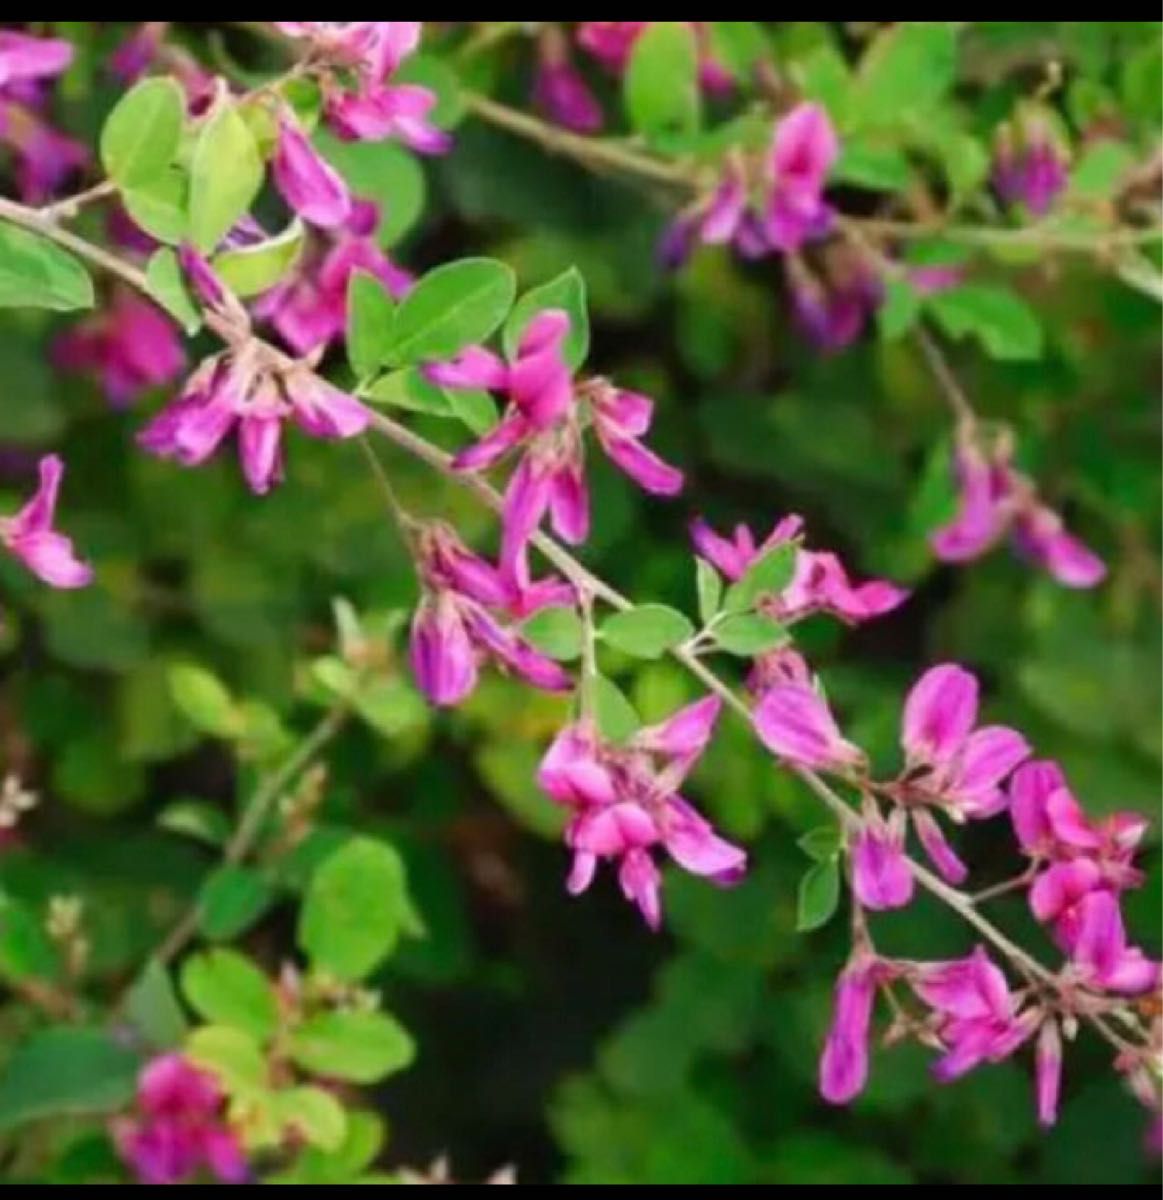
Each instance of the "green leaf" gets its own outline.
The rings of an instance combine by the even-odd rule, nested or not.
[[[798,839],[797,845],[804,853],[820,864],[835,862],[839,857],[843,844],[842,833],[838,825],[821,826]]]
[[[177,321],[188,335],[195,335],[202,328],[202,317],[188,290],[177,256],[171,248],[161,248],[151,257],[147,266],[146,275],[150,296]]]
[[[248,932],[267,912],[274,900],[273,890],[263,877],[251,868],[227,865],[212,873],[202,888],[199,898],[199,928],[206,938],[215,942],[229,942]]]
[[[950,336],[959,339],[969,335],[977,338],[991,357],[1006,361],[1032,360],[1041,357],[1044,349],[1043,330],[1033,310],[1018,296],[1009,290],[984,284],[969,284],[929,298],[927,304],[937,321]]]
[[[450,263],[425,275],[398,308],[390,360],[400,366],[451,358],[469,346],[487,340],[502,324],[511,310],[516,294],[515,276],[507,265],[493,260],[478,258]]]
[[[232,103],[227,103],[208,119],[197,140],[191,165],[190,182],[190,234],[195,246],[205,254],[212,253],[237,222],[248,213],[262,186],[264,179],[264,165],[253,134]]]
[[[302,1153],[289,1171],[265,1181],[273,1185],[292,1184],[307,1185],[342,1184],[352,1183],[376,1161],[387,1139],[384,1124],[377,1116],[367,1112],[346,1112],[346,1128],[342,1144],[329,1152],[308,1148]]]
[[[300,916],[297,941],[315,969],[324,970],[350,984],[364,980],[394,952],[402,935],[418,936],[424,928],[409,898],[404,864],[393,847],[371,838],[354,838],[324,862],[312,878]]]
[[[366,1085],[376,1083],[410,1066],[415,1058],[415,1046],[412,1038],[391,1016],[377,1012],[335,1012],[311,1018],[292,1033],[289,1042],[291,1058],[304,1070],[319,1077]]]
[[[791,585],[795,576],[799,554],[799,546],[794,542],[788,542],[774,548],[750,567],[742,579],[728,590],[723,610],[730,614],[738,614],[750,611],[762,597],[779,596]]]
[[[614,614],[603,623],[600,634],[605,643],[622,652],[642,659],[657,659],[691,639],[696,632],[692,623],[684,614],[661,605],[646,605],[627,612]]]
[[[450,394],[426,380],[418,370],[411,368],[384,375],[361,395],[371,403],[393,407],[430,416],[448,419],[453,419]]]
[[[525,294],[517,303],[505,326],[503,342],[506,355],[512,362],[516,359],[522,337],[533,319],[543,311],[557,309],[566,312],[570,319],[570,331],[564,345],[565,362],[575,371],[585,363],[589,353],[591,336],[586,284],[583,277],[576,267],[572,267],[555,279]]]
[[[598,726],[604,739],[621,744],[627,741],[642,728],[642,720],[634,707],[619,688],[606,677],[600,675],[591,682]]]
[[[153,1050],[172,1050],[180,1047],[186,1036],[187,1023],[167,969],[155,959],[151,959],[126,995],[125,1015]]]
[[[495,428],[500,418],[498,405],[490,393],[474,389],[448,389],[445,394],[451,414],[458,419],[476,436],[483,437]]]
[[[194,1031],[187,1040],[186,1055],[190,1061],[215,1075],[227,1091],[233,1094],[246,1094],[265,1091],[267,1080],[267,1069],[264,1055],[258,1042],[248,1034],[238,1029],[219,1025],[208,1025]]]
[[[522,636],[539,651],[558,661],[571,663],[581,657],[583,647],[584,631],[582,621],[575,609],[562,607],[544,609],[522,626]]]
[[[1112,199],[1135,162],[1135,154],[1125,143],[1103,138],[1088,147],[1072,173],[1070,181],[1070,192],[1080,199],[1093,200]]]
[[[204,801],[192,800],[179,800],[167,806],[158,818],[158,826],[166,831],[190,838],[214,847],[221,847],[226,843],[231,832],[231,825],[225,814],[218,808]]]
[[[797,919],[797,930],[801,933],[808,933],[819,929],[830,921],[838,909],[840,896],[840,870],[836,861],[821,862],[808,871],[801,881],[798,898]]]
[[[182,992],[190,1006],[207,1022],[241,1031],[261,1043],[273,1036],[277,1028],[279,1011],[276,995],[269,981],[248,959],[232,950],[216,949],[189,958],[183,969],[181,979]]]
[[[122,190],[122,202],[130,216],[138,226],[157,240],[168,245],[177,246],[188,238],[190,225],[189,210],[190,182],[185,171],[174,167],[143,184]]]
[[[288,1127],[309,1145],[326,1152],[335,1152],[343,1148],[347,1135],[347,1118],[343,1107],[332,1094],[318,1087],[299,1087],[278,1094],[276,1098],[276,1114],[284,1129]]]
[[[8,1132],[36,1121],[68,1117],[90,1117],[114,1113],[132,1102],[140,1063],[134,1054],[117,1044],[110,1034],[97,1030],[82,1028],[59,1028],[36,1033],[19,1043],[0,1077],[0,1132]]]
[[[120,100],[105,123],[100,140],[101,159],[107,175],[121,188],[138,186],[149,182],[165,172],[177,156],[185,123],[186,99],[180,85],[168,78],[151,78],[140,82]]]
[[[356,706],[359,715],[368,725],[387,738],[396,738],[411,730],[424,727],[429,711],[424,699],[409,680],[397,676],[377,679],[365,684],[360,691]]]
[[[892,127],[912,113],[923,114],[944,98],[954,85],[957,73],[957,34],[951,21],[909,21],[897,23],[876,37],[861,64],[851,111],[852,121],[861,127]]]
[[[46,933],[41,913],[32,905],[0,893],[0,978],[10,981],[53,978],[59,971],[59,957],[56,949]]]
[[[717,645],[725,652],[740,658],[751,659],[787,645],[790,640],[789,632],[779,622],[760,614],[747,614],[729,617],[717,625],[714,631]]]
[[[834,172],[835,181],[871,190],[892,192],[905,190],[910,186],[912,174],[908,158],[899,147],[879,144],[866,140],[845,141],[843,152]]]
[[[288,276],[295,268],[301,259],[306,240],[306,230],[301,220],[296,219],[284,231],[273,238],[251,245],[223,252],[213,259],[213,266],[225,285],[241,298],[250,298],[269,291]]]
[[[348,324],[346,338],[348,358],[358,379],[367,379],[387,363],[390,356],[396,310],[395,302],[379,280],[366,272],[357,271],[350,280],[348,290]]]
[[[92,279],[80,261],[45,238],[0,221],[0,308],[37,308],[63,312],[92,308],[95,302]]]
[[[672,132],[692,133],[697,130],[700,118],[699,55],[695,32],[689,23],[673,21],[651,23],[636,42],[624,79],[624,96],[630,123],[634,130],[649,137]]]
[[[186,718],[201,731],[223,739],[230,739],[237,735],[239,728],[238,713],[233,699],[223,684],[211,672],[192,664],[175,664],[169,668],[169,683],[174,702]]]
[[[700,618],[705,628],[710,625],[719,614],[722,601],[724,588],[723,581],[717,570],[708,562],[701,558],[696,558],[696,580]]]
[[[897,340],[914,329],[921,315],[922,299],[913,286],[900,278],[887,278],[885,282],[885,298],[877,313],[880,334],[887,340]]]
[[[395,142],[345,142],[325,132],[319,134],[316,141],[321,153],[339,171],[355,194],[378,204],[383,216],[376,235],[381,245],[391,248],[412,230],[426,211],[427,185],[424,170],[411,152]]]

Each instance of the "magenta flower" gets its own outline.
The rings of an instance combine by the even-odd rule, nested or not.
[[[782,595],[761,597],[758,606],[760,611],[785,624],[797,622],[817,613],[827,613],[849,624],[855,625],[888,614],[905,602],[910,593],[883,580],[854,585],[838,557],[831,553],[809,551],[800,547],[797,554],[795,577]],[[779,547],[798,540],[803,533],[803,520],[790,515],[779,522],[769,537],[760,546],[747,526],[738,526],[730,539],[719,537],[701,518],[692,525],[692,538],[697,552],[732,582],[740,581],[750,568]]]
[[[43,118],[24,104],[5,101],[4,91],[0,88],[0,142],[8,145],[16,159],[16,182],[22,199],[29,204],[42,204],[56,194],[66,180],[89,162],[89,152],[84,144],[57,131]]]
[[[594,22],[581,22],[576,39],[582,48],[611,72],[620,75],[626,70],[638,40],[651,23],[647,22]],[[734,81],[729,71],[714,56],[708,22],[688,22],[696,36],[700,62],[700,80],[704,90],[713,95],[721,95],[733,90]]]
[[[789,260],[788,273],[793,316],[796,324],[818,350],[830,354],[846,349],[861,337],[884,298],[884,286],[881,277],[871,263],[842,247],[825,253],[820,274],[811,273],[797,258]]]
[[[945,1047],[945,1055],[935,1064],[934,1073],[940,1082],[952,1082],[984,1063],[998,1063],[1012,1056],[1035,1033],[1037,1012],[1019,1014],[1019,1004],[1011,994],[1003,972],[992,963],[984,950],[979,947],[968,959],[944,963],[918,965],[908,975],[910,985],[921,1000],[932,1008],[934,1032]]]
[[[72,44],[65,40],[36,37],[12,31],[0,30],[0,89],[16,84],[55,78],[65,72],[72,63],[74,52]]]
[[[380,220],[379,210],[372,203],[354,203],[349,219],[342,228],[332,231],[333,240],[328,248],[312,247],[292,276],[260,298],[253,308],[256,318],[268,321],[287,345],[300,357],[314,354],[342,338],[347,326],[347,305],[349,282],[359,270],[378,279],[395,300],[402,299],[414,282],[412,276],[394,263],[380,248],[374,236]]]
[[[215,455],[229,435],[237,431],[241,465],[248,484],[257,495],[267,494],[283,477],[282,435],[284,423],[290,420],[309,436],[326,440],[345,440],[361,435],[368,428],[371,413],[357,400],[333,387],[304,368],[272,370],[260,365],[252,345],[208,360],[191,377],[181,395],[143,430],[138,440],[146,451],[189,467],[201,465]]]
[[[424,595],[413,624],[410,660],[418,687],[438,707],[456,707],[476,691],[481,663],[490,659],[503,669],[546,691],[571,691],[574,685],[568,674],[556,663],[539,653],[504,621],[511,616],[524,618],[548,606],[571,606],[576,602],[572,589],[554,579],[518,589],[494,567],[467,550],[453,531],[440,524],[429,524],[418,535],[418,563]]]
[[[725,887],[738,883],[746,870],[746,852],[720,838],[678,791],[709,743],[722,706],[716,698],[710,698],[684,709],[664,724],[640,731],[624,748],[604,743],[588,720],[568,728],[559,735],[543,761],[538,778],[543,791],[573,814],[565,837],[574,857],[567,889],[576,896],[589,889],[601,861],[617,862],[620,883],[626,899],[637,906],[652,930],[662,925],[661,877],[653,852],[661,848],[683,869]]]
[[[935,553],[943,562],[964,563],[983,557],[1011,533],[1018,552],[1067,587],[1083,589],[1097,586],[1106,576],[1106,567],[1099,558],[1065,530],[1061,517],[1039,502],[1034,484],[1012,466],[1012,447],[1002,439],[986,455],[972,440],[963,440],[956,452],[955,471],[960,493],[960,508],[952,523],[936,532],[931,539]]]
[[[1132,996],[1157,991],[1163,979],[1160,963],[1148,959],[1141,949],[1129,946],[1118,900],[1110,891],[1090,891],[1078,902],[1076,926],[1070,932],[1069,948],[1073,967],[1080,981],[1086,986]]]
[[[1036,114],[1026,114],[1016,129],[1009,125],[1002,126],[998,136],[993,169],[993,186],[1002,202],[1012,207],[1022,203],[1034,217],[1045,217],[1069,182],[1069,155],[1053,132],[1046,119]]]
[[[145,22],[118,46],[108,60],[108,68],[120,82],[128,86],[133,84],[147,74],[157,60],[158,54],[168,34],[170,23],[162,21]]]
[[[563,350],[569,331],[569,316],[561,310],[546,310],[533,319],[524,334],[512,364],[482,348],[472,347],[452,362],[428,366],[426,376],[438,385],[453,388],[481,388],[508,394],[509,407],[501,423],[481,441],[455,457],[455,467],[463,473],[490,469],[519,448],[525,451],[505,493],[503,569],[521,575],[527,545],[548,514],[557,533],[571,544],[582,544],[589,534],[590,508],[586,479],[583,417],[587,415],[602,448],[615,465],[652,495],[673,496],[683,489],[683,474],[661,461],[641,443],[653,420],[653,404],[647,397],[617,389],[602,379],[576,387]]]
[[[814,687],[805,684],[787,683],[775,685],[764,693],[755,712],[755,727],[761,739],[771,752],[792,765],[812,769],[842,772],[866,767],[866,757],[859,747],[844,738],[825,700]]]
[[[767,166],[770,190],[765,215],[765,230],[772,247],[785,253],[796,252],[808,242],[824,236],[832,229],[834,212],[824,199],[828,177],[839,157],[840,143],[827,112],[819,105],[803,103],[785,116],[777,127]]]
[[[226,1122],[225,1099],[215,1079],[176,1054],[155,1059],[143,1072],[139,1080],[136,1115],[114,1123],[114,1136],[118,1151],[142,1184],[156,1186],[190,1183],[205,1170],[222,1183],[239,1184],[248,1181],[250,1173],[239,1138]]]
[[[279,140],[273,164],[273,174],[277,187],[289,206],[307,223],[323,228],[332,229],[346,224],[351,217],[352,199],[346,184],[339,174],[312,145],[292,112],[284,110],[279,119]]]
[[[174,382],[185,367],[186,359],[182,340],[172,321],[151,303],[128,291],[118,291],[106,312],[82,323],[58,338],[53,348],[53,360],[60,369],[93,373],[99,378],[110,402],[117,407],[127,406],[145,392]]]
[[[60,487],[64,473],[64,465],[58,456],[46,456],[39,463],[40,486],[34,497],[14,516],[0,519],[0,543],[33,574],[51,587],[62,590],[74,590],[88,586],[93,580],[93,570],[77,557],[71,540],[53,529]]]
[[[887,911],[907,907],[912,901],[915,890],[915,879],[905,851],[906,817],[904,811],[896,808],[886,822],[870,805],[866,811],[864,826],[854,839],[850,851],[853,891],[862,905],[872,911]]]
[[[819,1067],[819,1088],[824,1099],[832,1105],[848,1105],[863,1092],[868,1080],[871,1025],[877,992],[880,986],[895,976],[896,969],[862,951],[856,954],[837,980],[832,1024],[826,1040]]]
[[[538,41],[539,60],[536,70],[534,93],[535,103],[547,118],[567,129],[584,134],[599,132],[604,122],[601,106],[585,78],[573,62],[568,40],[558,25],[545,24]]]

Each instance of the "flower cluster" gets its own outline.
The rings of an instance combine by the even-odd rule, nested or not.
[[[69,69],[74,57],[74,47],[65,40],[37,37],[9,30],[0,30],[0,143],[8,146],[17,160],[16,181],[21,197],[28,203],[39,204],[55,194],[64,182],[88,163],[89,155],[85,145],[54,130],[47,115],[50,96],[49,84]]]
[[[722,706],[714,697],[684,709],[664,724],[639,731],[624,747],[604,742],[591,721],[585,718],[560,733],[542,763],[538,778],[543,791],[572,814],[565,838],[575,858],[567,887],[576,896],[590,888],[600,862],[617,862],[620,886],[627,900],[636,905],[652,929],[661,927],[661,876],[652,851],[662,849],[683,869],[726,887],[740,882],[746,869],[746,852],[717,836],[712,828],[678,792],[710,742]]]
[[[584,427],[589,422],[606,454],[621,470],[652,495],[673,496],[683,490],[683,475],[654,456],[642,443],[653,422],[653,403],[643,395],[619,389],[601,378],[576,384],[564,354],[571,320],[565,311],[550,309],[530,321],[511,364],[481,347],[470,348],[453,362],[429,366],[426,375],[436,384],[452,388],[481,388],[506,395],[509,404],[502,422],[480,442],[456,456],[455,467],[462,472],[489,470],[519,448],[524,452],[505,495],[502,569],[518,580],[526,575],[525,557],[529,542],[549,514],[554,530],[570,544],[582,544],[589,536],[590,509],[585,470]]]
[[[1107,573],[1104,562],[1066,530],[1062,517],[1040,499],[1035,483],[1014,467],[1012,441],[1004,436],[993,439],[991,444],[982,446],[975,432],[961,437],[955,456],[955,471],[960,495],[959,509],[952,523],[933,534],[932,543],[936,555],[945,562],[964,563],[982,557],[1010,535],[1019,554],[1051,574],[1059,583],[1072,588],[1092,588],[1104,580]]]
[[[306,42],[308,62],[321,78],[324,95],[324,116],[332,130],[347,140],[376,141],[395,138],[420,153],[439,154],[449,149],[449,136],[430,123],[437,96],[425,87],[394,81],[395,73],[420,45],[422,22],[321,22],[273,22],[274,26],[286,37]]]
[[[490,660],[534,686],[549,691],[571,691],[573,681],[559,665],[538,652],[505,622],[512,618],[526,618],[546,607],[574,604],[573,589],[554,579],[518,588],[496,568],[466,549],[451,529],[435,522],[418,529],[415,540],[416,560],[424,594],[413,623],[411,657],[414,675],[422,692],[438,707],[455,707],[476,691],[481,661]]]
[[[225,1184],[243,1184],[251,1175],[239,1139],[225,1119],[225,1098],[215,1079],[177,1054],[155,1059],[144,1070],[138,1083],[137,1114],[114,1124],[114,1135],[121,1156],[143,1185],[160,1186],[189,1183],[205,1172]]]

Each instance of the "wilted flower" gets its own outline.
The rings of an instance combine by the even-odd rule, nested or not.
[[[848,1105],[863,1092],[868,1079],[871,1026],[877,992],[880,986],[893,978],[896,973],[891,965],[876,958],[866,950],[858,950],[837,980],[832,1023],[825,1044],[819,1067],[819,1087],[824,1099],[833,1105]]]

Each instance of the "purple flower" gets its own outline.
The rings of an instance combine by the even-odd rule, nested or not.
[[[825,1044],[819,1067],[819,1088],[824,1099],[832,1105],[848,1105],[864,1091],[869,1073],[869,1049],[872,1019],[878,987],[894,975],[892,968],[863,952],[858,952],[837,979],[832,1023]]]
[[[62,590],[74,590],[88,586],[93,580],[93,570],[77,557],[71,540],[53,529],[60,487],[64,473],[64,465],[58,456],[46,456],[39,463],[40,486],[32,499],[14,516],[0,519],[0,543],[31,572],[50,587]]]
[[[1016,127],[1007,124],[1000,129],[995,152],[993,184],[998,195],[1005,204],[1013,206],[1023,204],[1034,217],[1043,217],[1048,214],[1068,183],[1069,156],[1051,129],[1047,119],[1036,113],[1026,113]]]
[[[8,145],[16,158],[16,181],[21,197],[26,203],[40,204],[50,199],[68,178],[78,172],[89,161],[89,152],[85,145],[57,131],[29,107],[16,102],[5,102],[4,93],[0,88],[0,141]]]
[[[418,538],[419,569],[425,594],[412,625],[411,662],[418,688],[438,707],[454,707],[465,701],[477,688],[480,664],[487,659],[543,691],[572,691],[572,679],[559,665],[538,652],[505,622],[509,616],[527,617],[542,607],[574,604],[573,590],[553,579],[518,589],[493,566],[468,551],[453,532],[442,524],[425,525]]]
[[[1039,501],[1034,484],[1012,466],[1012,446],[1002,438],[986,454],[972,439],[964,438],[956,450],[955,471],[960,497],[959,510],[951,524],[934,533],[931,540],[935,553],[943,562],[964,563],[984,556],[1010,534],[1019,553],[1068,588],[1086,589],[1099,585],[1108,574],[1104,562],[1065,530],[1061,517]]]
[[[293,114],[287,109],[279,117],[279,140],[273,164],[273,176],[280,192],[290,207],[305,221],[318,227],[330,229],[345,225],[351,217],[352,198],[343,179],[312,145]]]
[[[507,393],[510,405],[500,424],[481,441],[457,455],[454,464],[463,473],[490,469],[518,449],[525,451],[505,493],[503,568],[518,578],[527,572],[524,563],[527,545],[548,514],[556,533],[571,544],[581,544],[589,535],[590,509],[585,467],[583,412],[579,399],[585,398],[591,425],[606,455],[648,493],[671,497],[683,489],[683,475],[659,459],[641,443],[653,421],[653,404],[647,397],[618,389],[601,379],[576,387],[563,352],[570,325],[568,313],[548,309],[532,319],[510,364],[480,346],[468,349],[452,362],[428,366],[426,376],[441,387],[478,388]]]
[[[225,1098],[215,1079],[176,1054],[156,1059],[146,1067],[139,1080],[136,1115],[115,1122],[114,1136],[118,1151],[142,1184],[156,1186],[190,1183],[201,1171],[208,1171],[221,1183],[240,1184],[247,1181],[250,1173],[239,1138],[226,1122]]]
[[[762,741],[773,754],[798,767],[841,772],[865,767],[867,761],[861,749],[844,738],[825,700],[813,687],[802,684],[788,683],[775,685],[763,695],[755,713],[755,727]]]
[[[241,465],[250,489],[261,496],[269,492],[283,477],[282,434],[285,421],[290,420],[309,436],[326,440],[345,440],[361,435],[368,427],[371,413],[357,400],[333,387],[302,367],[276,371],[259,365],[253,345],[234,353],[221,355],[204,363],[191,377],[182,393],[139,434],[139,443],[149,452],[191,468],[209,461],[232,432],[237,432]]]
[[[63,74],[72,63],[74,52],[72,44],[65,40],[36,37],[12,31],[0,30],[0,90],[12,84],[51,79]]]
[[[797,252],[808,242],[826,235],[831,229],[835,213],[823,198],[828,177],[839,156],[839,141],[827,112],[818,104],[802,103],[787,114],[777,126],[767,165],[769,193],[764,220],[765,233],[772,246],[785,253]]]
[[[146,75],[156,61],[160,49],[169,31],[169,22],[156,21],[144,23],[119,46],[109,58],[108,68],[120,82],[128,86],[133,84]]]
[[[906,817],[902,810],[896,809],[886,823],[875,811],[867,811],[863,828],[856,836],[851,847],[852,887],[862,906],[874,911],[888,911],[906,907],[911,903],[915,889],[915,879],[905,851]]]
[[[539,60],[535,81],[534,96],[537,107],[551,120],[565,128],[581,134],[592,134],[601,130],[604,120],[601,107],[591,88],[572,60],[568,40],[556,24],[545,24],[539,39]]]
[[[817,613],[827,613],[849,624],[855,625],[888,614],[905,602],[909,593],[885,581],[875,581],[854,585],[839,558],[834,554],[798,548],[795,573],[790,585],[779,595],[759,597],[758,610],[785,624],[797,622]],[[730,539],[719,537],[701,518],[692,525],[692,538],[697,552],[732,582],[739,582],[750,568],[778,548],[800,539],[803,532],[803,520],[790,515],[779,522],[769,537],[760,546],[747,526],[738,526]]]
[[[604,743],[586,720],[561,732],[544,758],[538,777],[543,791],[573,814],[565,838],[575,857],[567,888],[575,896],[589,889],[601,861],[617,862],[622,893],[639,909],[652,929],[661,927],[661,877],[653,853],[661,848],[683,869],[725,887],[738,883],[746,870],[746,852],[720,838],[678,791],[709,743],[722,706],[718,699],[708,699],[683,710],[662,725],[642,730],[624,748]]]
[[[845,349],[858,340],[884,299],[884,287],[879,275],[869,262],[845,249],[837,248],[824,256],[824,269],[819,276],[812,274],[795,259],[789,261],[789,280],[793,313],[796,323],[816,348],[825,353],[834,353]]]
[[[175,382],[185,366],[186,359],[181,338],[173,323],[151,303],[127,291],[118,291],[106,312],[82,323],[58,338],[53,348],[53,361],[60,369],[93,373],[99,378],[110,402],[117,407],[126,406],[148,390]]]
[[[1036,1026],[1030,1019],[1038,1014],[1020,1014],[1002,971],[991,962],[983,949],[979,948],[969,958],[946,963],[919,965],[908,976],[911,987],[922,1001],[934,1010],[934,1033],[945,1046],[945,1055],[935,1064],[934,1073],[940,1082],[952,1082],[984,1063],[998,1063],[1012,1056],[1034,1033]]]

